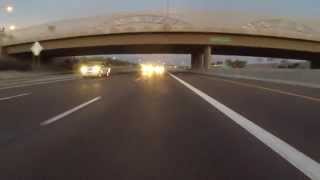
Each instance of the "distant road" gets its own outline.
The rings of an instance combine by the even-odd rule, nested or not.
[[[109,79],[86,79],[65,77],[56,82],[50,80],[46,83],[0,89],[0,107],[1,111],[0,130],[0,179],[28,179],[32,180],[53,179],[169,179],[198,180],[203,179],[218,180],[241,179],[268,180],[273,179],[290,180],[315,179],[319,178],[320,146],[319,142],[320,91],[315,89],[261,82],[250,80],[237,80],[197,75],[189,73],[176,73],[154,78],[142,77],[135,73],[114,75]]]

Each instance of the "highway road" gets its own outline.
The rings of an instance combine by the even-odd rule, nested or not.
[[[88,179],[117,179],[121,180],[144,179],[175,180],[180,179],[189,180],[199,179],[222,180],[246,179],[273,180],[320,179],[320,139],[320,89],[315,89],[248,80],[239,80],[198,75],[190,73],[177,73],[151,78],[143,77],[138,74],[131,73],[115,75],[108,79],[82,79],[69,77],[60,79],[51,79],[17,85],[8,85],[0,88],[0,179],[13,180],[28,179],[32,180],[55,179],[81,180]]]

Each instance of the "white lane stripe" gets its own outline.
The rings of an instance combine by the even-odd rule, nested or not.
[[[21,84],[29,84],[36,83],[45,82],[58,80],[62,80],[67,79],[74,78],[77,76],[71,76],[73,77],[69,76],[71,77],[67,77],[53,78],[45,78],[41,79],[27,80],[15,82],[16,81],[1,82],[0,80],[0,85],[4,86],[7,85],[7,86]]]
[[[54,76],[38,78],[30,79],[32,78],[21,79],[17,79],[9,80],[11,79],[4,80],[0,80],[0,84],[5,84],[22,83],[28,83],[39,82],[53,80],[57,80],[69,78],[76,77],[75,75],[66,75],[64,76]]]
[[[45,82],[43,82],[28,84],[17,85],[6,87],[1,87],[0,90],[3,90],[15,88],[27,87],[39,85],[48,84],[56,83],[60,82],[69,81],[75,80],[78,78],[67,78],[69,79],[57,80]]]
[[[313,180],[320,180],[320,167],[319,163],[309,157],[293,147],[279,138],[273,135],[267,131],[258,126],[249,120],[226,106],[209,96],[203,92],[177,77],[171,74],[169,75],[185,86],[191,90],[214,107],[223,113],[228,117],[262,142],[269,147],[302,172],[307,176]]]
[[[101,99],[100,95],[99,97],[97,97],[76,107],[73,108],[65,112],[60,114],[45,121],[40,124],[41,126],[45,126],[55,122],[75,112],[95,102]]]
[[[30,95],[32,93],[24,93],[20,94],[12,96],[0,98],[0,101],[3,101],[12,99],[21,97]]]

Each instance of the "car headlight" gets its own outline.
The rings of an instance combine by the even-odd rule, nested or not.
[[[86,74],[88,71],[88,67],[87,66],[83,66],[80,68],[80,72],[83,74]]]
[[[93,67],[93,71],[96,75],[97,74],[101,71],[101,67],[96,65],[96,66]]]
[[[156,66],[154,69],[155,73],[160,74],[160,75],[164,73],[164,67],[162,66]]]
[[[153,72],[153,66],[149,65],[142,65],[141,70],[143,74],[152,74]]]

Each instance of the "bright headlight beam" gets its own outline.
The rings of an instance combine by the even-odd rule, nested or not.
[[[88,67],[87,66],[83,66],[80,68],[80,72],[83,74],[86,74],[88,70]]]
[[[101,71],[101,67],[97,65],[93,67],[93,71],[96,75],[97,74]]]
[[[155,74],[157,75],[161,75],[163,74],[165,70],[163,66],[156,66],[152,65],[142,64],[141,67],[141,71],[143,75],[149,75],[147,76]]]
[[[151,65],[142,65],[141,69],[143,73],[144,72],[152,72],[153,70],[153,66]]]
[[[156,66],[154,69],[155,73],[159,74],[160,75],[164,73],[164,67],[162,66]]]

